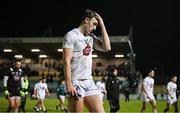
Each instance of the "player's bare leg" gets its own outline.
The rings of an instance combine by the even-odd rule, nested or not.
[[[99,95],[95,95],[91,96],[86,96],[84,99],[85,104],[89,110],[90,112],[103,113],[104,111],[104,109],[101,101],[99,97]]]
[[[64,110],[65,108],[64,104],[64,100],[62,99],[58,100],[60,101],[59,107],[60,105],[61,110]]]
[[[177,113],[178,113],[178,103],[176,102],[173,104],[174,108],[174,112]]]
[[[10,98],[9,100],[11,108],[11,111],[14,111],[15,109],[15,105],[14,98]]]
[[[170,105],[168,102],[164,111],[164,113],[167,113],[165,112],[169,111]]]
[[[20,104],[20,96],[19,98],[15,98],[14,101],[15,105],[14,103],[14,112],[17,113],[18,113],[18,111]]]
[[[155,100],[151,101],[150,100],[151,107],[152,105],[153,113],[157,113],[157,105]]]
[[[46,109],[44,103],[44,99],[41,99],[40,101],[42,110],[45,112],[46,112]]]
[[[77,100],[76,102],[73,97],[68,97],[68,112],[74,112],[83,113],[83,106],[84,108],[83,100],[84,102],[83,98],[79,98],[78,102]]]
[[[147,103],[145,102],[143,102],[142,105],[141,113],[144,113],[146,109]]]

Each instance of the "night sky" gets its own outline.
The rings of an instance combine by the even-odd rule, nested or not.
[[[63,36],[69,30],[73,28],[78,26],[80,21],[80,16],[86,8],[92,9],[98,12],[103,18],[110,36],[121,35],[127,35],[129,31],[131,24],[133,28],[133,47],[136,54],[136,70],[144,70],[146,66],[151,65],[156,66],[160,73],[165,75],[169,74],[174,73],[180,74],[179,49],[180,51],[179,42],[180,24],[179,11],[180,5],[174,0],[108,0],[64,0],[55,1],[51,0],[47,1],[33,0],[26,1],[8,0],[0,3],[0,37],[20,37],[59,36]],[[48,29],[51,29],[51,34],[47,33]],[[98,29],[95,33],[99,35]]]

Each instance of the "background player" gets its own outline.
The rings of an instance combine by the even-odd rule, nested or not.
[[[168,111],[171,105],[175,106],[174,107],[174,112],[177,113],[178,113],[178,106],[176,94],[177,86],[176,82],[177,80],[177,76],[176,75],[172,75],[169,82],[168,81],[167,88],[167,106],[164,111],[164,113]]]
[[[61,110],[62,111],[67,111],[67,108],[65,106],[65,98],[67,91],[66,93],[66,88],[64,78],[60,79],[60,80],[56,89],[57,99],[58,97],[59,103],[60,104],[56,105],[56,109],[57,111],[59,106]]]
[[[155,75],[155,69],[150,68],[148,71],[148,76],[144,78],[142,87],[143,91],[142,99],[143,101],[141,112],[144,113],[146,109],[147,103],[148,101],[151,105],[153,110],[153,113],[157,113],[157,107],[155,98],[153,94],[154,84],[154,79],[153,79]]]
[[[106,80],[105,77],[102,77],[102,79],[96,82],[96,85],[99,92],[99,96],[101,100],[102,104],[103,104],[105,94],[107,93],[105,85]]]
[[[38,100],[37,107],[37,109],[35,106],[35,110],[37,111],[41,110],[41,107],[43,111],[46,112],[46,109],[44,104],[45,98],[46,95],[50,96],[50,95],[47,84],[46,83],[46,78],[44,77],[43,76],[42,81],[41,83],[41,79],[39,83],[35,85],[35,92],[34,90],[35,94],[35,98],[36,96]]]
[[[12,67],[10,67],[6,74],[5,74],[3,83],[4,89],[4,93],[8,98],[9,102],[9,106],[7,111],[10,112],[10,111],[16,113],[18,113],[18,111],[20,104],[20,98],[21,100],[20,93],[20,89],[22,88],[24,79],[23,78],[23,72],[21,68],[21,62],[19,61],[15,61]]]

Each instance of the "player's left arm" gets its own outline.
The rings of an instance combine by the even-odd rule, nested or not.
[[[98,40],[95,36],[94,41],[94,45],[95,49],[99,50],[100,51],[110,51],[111,49],[110,41],[106,28],[104,23],[103,20],[100,15],[96,13],[96,16],[95,16],[99,23],[100,31],[101,29],[102,40]]]
[[[21,77],[21,88],[23,88],[24,84],[24,77]]]
[[[104,83],[103,89],[103,93],[106,94],[107,93],[105,84]]]
[[[50,96],[49,90],[47,86],[45,89],[46,94],[49,96]]]
[[[167,90],[166,88],[167,92],[168,96],[169,95],[172,100],[173,98],[173,97],[170,92],[170,87],[171,86],[167,85]]]
[[[24,88],[24,74],[25,74],[22,69],[19,69],[21,73],[20,82],[21,88]]]

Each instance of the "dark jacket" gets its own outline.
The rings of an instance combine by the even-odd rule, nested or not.
[[[119,99],[120,89],[119,90],[120,83],[119,79],[115,76],[114,75],[110,75],[107,80],[106,83],[107,97],[107,99]]]

